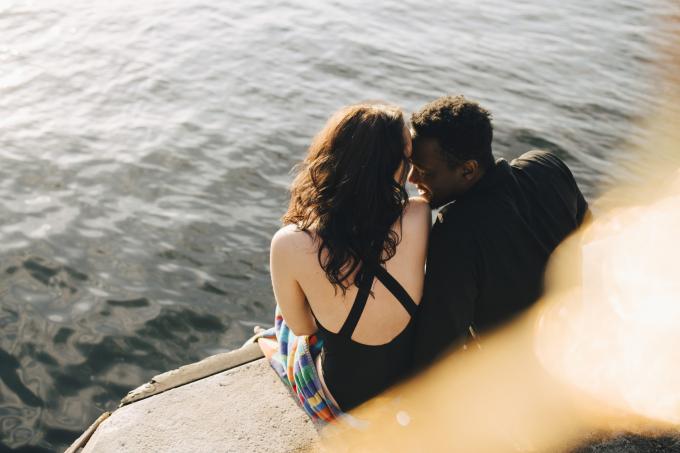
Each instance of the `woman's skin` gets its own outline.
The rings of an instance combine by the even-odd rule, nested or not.
[[[330,283],[318,260],[318,243],[314,237],[314,231],[302,232],[294,225],[287,225],[279,230],[272,239],[270,257],[270,267],[275,298],[288,325],[295,335],[310,335],[316,333],[317,325],[312,310],[318,320],[327,330],[337,333],[347,318],[358,291],[357,286],[351,285],[344,294]],[[427,244],[431,219],[430,208],[426,200],[417,197],[410,199],[403,213],[401,225],[397,221],[392,229],[402,238],[394,256],[384,264],[386,268],[418,304],[422,295]],[[369,299],[352,336],[353,341],[368,345],[382,345],[390,342],[406,327],[410,320],[409,314],[396,299],[376,278],[372,286],[373,296]],[[409,131],[405,127],[406,146],[404,150],[406,157],[411,156],[411,140]],[[323,382],[321,369],[317,359],[317,368]],[[395,180],[399,180],[402,168],[395,175]]]

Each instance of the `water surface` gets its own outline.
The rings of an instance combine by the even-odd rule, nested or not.
[[[398,103],[408,112],[445,93],[464,93],[492,110],[495,120],[495,153],[510,159],[536,146],[554,151],[568,163],[586,195],[594,198],[602,186],[622,175],[618,162],[631,160],[630,145],[645,139],[640,123],[664,100],[655,96],[657,45],[667,40],[660,21],[671,13],[671,3],[659,0],[565,1],[372,1],[304,2],[300,0],[207,2],[203,0],[119,1],[0,2],[0,291],[0,447],[62,450],[103,411],[113,409],[125,393],[160,372],[239,346],[250,334],[254,325],[271,325],[274,306],[268,272],[268,245],[286,207],[291,167],[302,158],[310,139],[332,112],[343,105],[367,99],[382,99]]]

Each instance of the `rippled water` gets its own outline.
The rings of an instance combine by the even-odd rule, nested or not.
[[[208,2],[203,0],[91,1],[0,2],[0,301],[0,448],[62,449],[103,411],[112,409],[126,392],[158,373],[238,346],[257,324],[270,324],[274,307],[268,273],[268,243],[286,206],[290,169],[303,155],[307,144],[329,114],[346,103],[378,98],[396,102],[409,111],[444,93],[465,93],[494,111],[496,155],[511,158],[537,145],[557,152],[569,163],[585,193],[592,197],[605,184],[622,175],[615,161],[630,159],[627,146],[644,138],[639,122],[660,102],[654,97],[656,45],[666,39],[660,24],[673,7],[661,0],[563,1],[355,1],[305,2],[298,0]]]

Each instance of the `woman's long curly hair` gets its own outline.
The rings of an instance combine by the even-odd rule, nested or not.
[[[319,242],[318,260],[328,279],[336,289],[340,288],[343,293],[353,284],[358,284],[363,278],[363,262],[381,264],[393,257],[401,238],[391,227],[401,218],[408,199],[404,186],[408,168],[408,161],[405,155],[405,125],[402,111],[398,107],[382,104],[359,104],[342,109],[333,116],[313,141],[292,185],[290,205],[282,220],[284,224],[294,224],[301,230],[311,234]]]

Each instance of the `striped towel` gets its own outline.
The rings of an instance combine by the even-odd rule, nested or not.
[[[276,341],[274,354],[267,354],[271,365],[285,385],[287,385],[297,397],[302,407],[312,420],[316,422],[331,422],[344,414],[324,392],[315,364],[315,359],[322,351],[322,342],[316,335],[304,336],[296,336],[286,324],[277,304],[275,315],[275,326],[259,334],[258,338],[263,340]],[[266,348],[260,341],[261,347]]]

